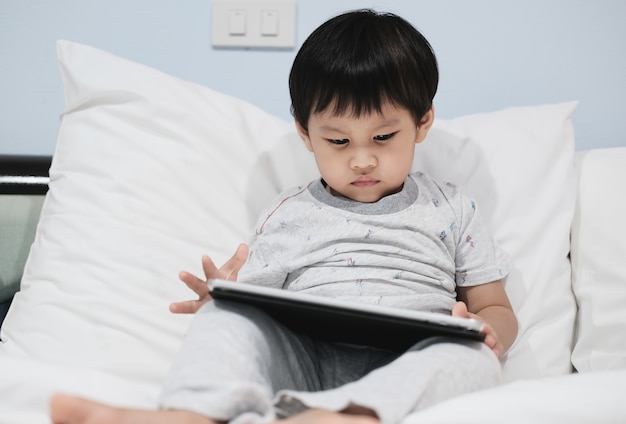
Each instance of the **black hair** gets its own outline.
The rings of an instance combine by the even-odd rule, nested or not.
[[[398,107],[406,108],[411,113],[417,124],[432,106],[439,79],[437,61],[431,46],[424,36],[407,21],[393,13],[379,13],[369,9],[364,9],[345,13],[330,19],[315,30],[305,41],[296,56],[289,77],[289,86],[292,104],[291,111],[295,119],[304,129],[308,129],[310,114],[324,111],[332,104],[334,114],[353,113],[357,118],[365,113],[380,112],[384,102],[388,101]]]

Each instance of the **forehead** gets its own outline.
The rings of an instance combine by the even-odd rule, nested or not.
[[[350,108],[342,112],[338,112],[332,104],[323,111],[312,113],[309,120],[309,126],[335,126],[344,124],[354,124],[372,126],[396,125],[404,123],[413,123],[413,119],[411,113],[405,108],[399,107],[389,102],[385,102],[381,105],[380,110],[365,111],[357,114],[354,109]]]

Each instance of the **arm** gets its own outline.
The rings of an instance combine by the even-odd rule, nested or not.
[[[476,318],[486,324],[485,332],[486,336],[485,342],[494,352],[498,357],[502,356],[511,346],[515,340],[518,330],[518,323],[507,295],[500,280],[489,283],[467,287],[457,287],[457,297],[459,301],[453,309],[452,314],[455,316]]]
[[[238,272],[246,261],[248,256],[248,245],[241,243],[234,254],[219,270],[210,258],[206,255],[202,257],[202,265],[205,276],[204,280],[186,271],[182,271],[179,275],[180,280],[198,295],[198,300],[192,300],[177,302],[170,304],[170,312],[180,314],[193,314],[205,303],[212,299],[208,293],[207,281],[212,278],[216,278],[236,281]]]

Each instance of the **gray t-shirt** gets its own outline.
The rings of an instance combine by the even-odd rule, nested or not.
[[[409,309],[449,313],[456,300],[456,286],[473,286],[501,279],[509,273],[510,265],[507,255],[497,246],[481,220],[475,204],[463,191],[451,184],[440,184],[422,173],[414,173],[407,178],[401,191],[385,197],[374,203],[363,203],[330,194],[321,180],[314,181],[305,187],[294,188],[281,194],[262,215],[250,244],[249,259],[239,273],[238,281],[354,301]]]

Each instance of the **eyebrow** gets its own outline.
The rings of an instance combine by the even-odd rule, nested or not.
[[[381,123],[372,128],[375,130],[392,126],[399,124],[402,120],[396,118],[392,119],[385,120]],[[340,132],[344,131],[341,128],[330,125],[321,125],[323,126],[319,126],[320,130],[329,131],[335,131]]]

